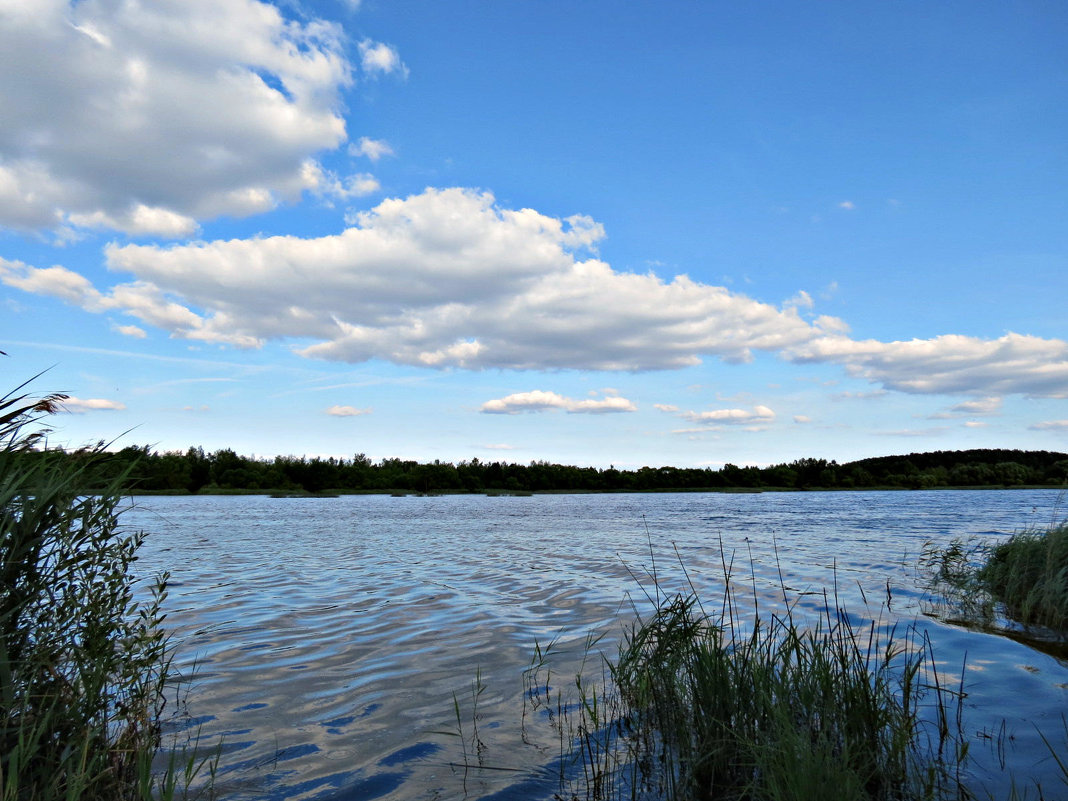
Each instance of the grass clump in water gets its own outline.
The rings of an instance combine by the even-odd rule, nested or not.
[[[606,661],[608,680],[596,690],[581,676],[576,679],[578,702],[551,701],[548,679],[533,678],[535,705],[556,706],[551,716],[582,768],[582,781],[570,780],[566,798],[613,798],[722,799],[726,801],[825,801],[839,798],[878,801],[967,797],[958,777],[968,750],[958,727],[960,694],[940,685],[927,640],[912,629],[902,638],[872,622],[856,629],[845,613],[826,607],[823,617],[810,626],[800,626],[789,613],[762,618],[756,611],[742,622],[728,590],[719,614],[707,615],[695,595],[660,598],[653,615],[637,621],[624,639],[616,659]]]
[[[1032,531],[1015,534],[1008,540],[993,547],[977,574],[978,583],[994,598],[1003,604],[1008,615],[1024,623],[1040,625],[1063,632],[1068,631],[1068,523],[1042,531]]]
[[[174,678],[161,607],[166,591],[166,575],[159,576],[148,589],[146,600],[137,601],[132,568],[142,535],[122,533],[118,526],[119,482],[97,496],[78,494],[103,456],[97,449],[76,461],[35,448],[45,432],[29,430],[64,399],[60,394],[36,399],[15,393],[0,398],[0,801],[120,801],[173,796],[190,783],[204,762],[172,760],[160,775],[152,766],[161,742],[164,693]]]
[[[956,540],[946,548],[929,548],[923,559],[931,572],[933,588],[942,592],[968,616],[988,620],[993,617],[999,606],[1007,617],[1025,625],[1045,627],[1063,636],[1068,634],[1068,522],[1045,529],[1020,532],[995,545],[968,546]]]

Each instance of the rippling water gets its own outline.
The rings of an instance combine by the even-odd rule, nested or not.
[[[704,598],[717,598],[723,589],[723,559],[734,558],[734,576],[767,607],[783,603],[779,577],[801,609],[822,609],[824,589],[836,587],[841,605],[859,614],[911,620],[923,611],[915,564],[925,542],[982,536],[994,537],[1052,522],[1061,496],[1057,491],[906,492],[389,497],[350,496],[333,499],[274,499],[266,497],[140,497],[123,522],[149,534],[137,567],[146,574],[164,569],[172,573],[167,622],[179,642],[178,662],[187,670],[196,664],[184,726],[222,749],[217,788],[222,799],[345,799],[552,798],[558,746],[550,732],[523,725],[522,671],[531,661],[535,641],[577,652],[589,631],[609,632],[606,650],[636,607],[648,607],[642,591],[653,571],[667,589],[685,587],[680,561]],[[976,738],[974,776],[1002,798],[1007,774],[1064,790],[1038,732],[1063,744],[1062,714],[1068,711],[1068,664],[1005,637],[981,633],[920,617],[946,672],[959,677],[966,663],[965,729]],[[465,771],[453,698],[469,726],[476,672],[486,689],[476,699],[485,768]]]

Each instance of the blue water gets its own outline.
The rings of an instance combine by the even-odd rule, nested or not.
[[[830,592],[859,619],[918,622],[929,634],[946,680],[966,683],[965,728],[974,741],[973,780],[1003,798],[1010,773],[1021,786],[1040,780],[1052,798],[1066,792],[1038,732],[1064,744],[1063,714],[1068,711],[1068,667],[1065,662],[1001,635],[970,630],[931,617],[916,568],[925,543],[977,537],[996,538],[1062,518],[1057,490],[813,493],[389,497],[351,496],[332,499],[274,499],[266,497],[140,497],[122,520],[149,535],[137,567],[145,576],[163,569],[172,573],[167,622],[178,646],[177,663],[192,679],[172,726],[181,737],[198,731],[202,746],[222,748],[216,789],[221,799],[427,799],[474,798],[550,799],[557,788],[559,742],[551,728],[523,715],[523,674],[538,644],[554,641],[564,672],[574,668],[590,631],[605,635],[599,646],[610,654],[624,623],[649,606],[652,573],[667,591],[694,586],[704,598],[720,597],[726,576],[769,611],[792,603],[797,614],[819,614]],[[471,751],[473,726],[483,747]]]

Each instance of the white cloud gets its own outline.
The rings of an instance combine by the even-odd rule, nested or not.
[[[885,397],[889,393],[884,389],[868,391],[845,391],[837,393],[831,396],[833,400],[871,400]]]
[[[982,393],[987,396],[1017,394],[1039,397],[1068,397],[1068,341],[1009,333],[997,339],[987,340],[961,335],[946,335],[924,340],[882,342],[873,340],[855,341],[843,336],[816,338],[802,345],[786,349],[785,357],[799,363],[831,362],[843,364],[849,373],[897,391],[926,394],[961,394]]]
[[[654,408],[660,411],[668,413],[673,413],[679,411],[679,407],[674,405],[668,404],[653,404]]]
[[[809,293],[803,290],[799,290],[796,294],[785,302],[783,306],[798,308],[811,308],[814,306],[814,302]]]
[[[338,148],[347,139],[338,93],[351,82],[351,68],[344,55],[341,28],[327,22],[287,20],[276,6],[254,0],[193,0],[141,3],[118,0],[37,0],[33,3],[6,3],[0,33],[0,106],[5,112],[0,132],[0,226],[22,229],[106,228],[137,235],[187,236],[197,231],[197,220],[225,214],[239,216],[260,212],[307,190],[304,164],[317,153]]]
[[[740,409],[721,409],[698,412],[694,411],[683,412],[680,416],[692,423],[697,423],[715,425],[761,425],[773,422],[776,416],[773,410],[763,405],[755,405],[752,410]]]
[[[793,418],[794,422],[798,424],[807,424],[812,422],[812,418],[808,416],[802,415],[795,415]]]
[[[493,444],[488,444],[481,446],[485,449],[490,450],[514,450],[517,448],[514,446],[509,444],[499,443]]]
[[[41,270],[14,262],[0,262],[0,280],[28,291],[55,295],[92,312],[120,309],[177,337],[254,347],[268,340],[312,339],[300,353],[310,357],[352,362],[378,358],[409,365],[472,368],[639,370],[674,368],[696,364],[704,354],[735,362],[749,361],[753,350],[775,351],[829,332],[802,319],[793,308],[780,309],[680,275],[668,282],[653,274],[620,273],[596,258],[584,258],[604,235],[601,226],[587,217],[551,218],[530,209],[499,209],[490,194],[460,189],[430,189],[405,199],[389,199],[356,216],[355,225],[339,234],[315,239],[281,236],[169,246],[110,246],[105,250],[110,270],[132,274],[134,279],[101,293],[79,274],[61,267]]]
[[[393,156],[394,152],[391,146],[385,140],[375,140],[368,137],[361,137],[358,142],[350,145],[348,150],[351,156],[363,156],[374,162],[386,156]]]
[[[1042,431],[1068,431],[1068,420],[1055,420],[1051,421],[1045,421],[1036,423],[1028,427],[1029,430]]]
[[[855,204],[851,201],[847,201],[839,202],[838,207],[845,210],[853,210],[856,208]]]
[[[876,431],[871,433],[882,436],[916,438],[934,436],[942,434],[947,430],[944,426],[925,429],[905,429],[889,431]]]
[[[633,412],[638,409],[632,402],[617,395],[610,395],[602,399],[575,400],[550,391],[536,390],[528,392],[511,394],[503,398],[488,401],[481,406],[482,413],[499,414],[517,414],[523,412],[538,412],[557,409],[562,409],[569,413],[589,413],[593,414],[627,412]]]
[[[379,182],[372,175],[364,173],[357,173],[342,179],[334,172],[323,168],[316,162],[310,160],[305,163],[303,173],[304,179],[310,191],[321,197],[344,200],[367,195],[377,192],[380,188]]]
[[[115,331],[126,336],[142,339],[147,337],[147,333],[139,327],[134,325],[117,325],[113,327]]]
[[[966,421],[962,424],[967,428],[984,428],[989,426],[989,423],[984,421],[976,421],[972,420],[970,421]]]
[[[71,396],[64,400],[60,405],[62,410],[69,413],[79,414],[91,411],[108,411],[123,410],[127,407],[122,403],[117,401],[99,398],[83,399]]]
[[[226,317],[216,315],[209,318],[201,317],[188,308],[167,298],[157,287],[142,281],[115,286],[109,294],[100,293],[81,275],[61,266],[46,268],[34,268],[17,261],[10,261],[0,258],[0,282],[29,292],[53,296],[91,312],[119,310],[155,327],[171,331],[173,336],[208,342],[230,344],[240,347],[253,347],[262,343],[258,339],[226,331]]]
[[[1001,410],[1002,400],[1000,397],[987,397],[985,398],[962,402],[950,408],[952,412],[963,414],[980,415],[991,415],[996,414]]]
[[[338,234],[311,239],[279,236],[168,246],[109,245],[105,251],[108,267],[133,279],[102,291],[78,273],[61,266],[40,269],[0,258],[0,281],[24,291],[55,296],[93,313],[120,311],[180,338],[252,348],[271,340],[311,342],[298,352],[307,357],[349,362],[381,359],[400,364],[441,368],[564,369],[638,371],[690,367],[708,355],[735,363],[750,361],[755,351],[777,353],[792,363],[841,363],[849,374],[904,393],[1068,397],[1068,342],[1009,333],[995,341],[955,335],[905,342],[858,341],[847,337],[845,322],[824,315],[807,322],[789,302],[782,309],[682,275],[666,280],[656,275],[619,272],[592,254],[605,234],[601,225],[582,214],[559,220],[530,209],[501,209],[490,193],[458,188],[430,189],[406,198],[390,198],[352,217],[352,226]]]
[[[344,405],[333,405],[326,410],[326,414],[339,417],[346,417],[366,415],[371,413],[373,409],[359,409],[352,406]]]
[[[358,43],[361,60],[361,65],[364,72],[373,75],[378,73],[385,74],[397,73],[406,79],[409,73],[407,66],[403,64],[397,51],[392,47],[383,43],[375,42],[369,39],[365,39]]]
[[[930,415],[930,419],[949,419],[966,416],[983,416],[999,414],[1003,400],[999,397],[986,397],[962,402],[953,406],[947,411]]]

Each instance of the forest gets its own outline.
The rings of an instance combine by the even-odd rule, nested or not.
[[[1068,453],[989,449],[933,452],[871,458],[840,464],[833,460],[806,458],[767,467],[726,465],[719,469],[664,466],[625,470],[575,466],[536,461],[524,464],[479,460],[423,463],[391,457],[373,461],[361,452],[349,459],[279,456],[272,459],[249,458],[226,448],[209,453],[196,446],[182,452],[156,452],[149,446],[129,446],[107,456],[104,482],[121,476],[128,491],[146,493],[288,492],[292,493],[399,492],[435,493],[440,492],[625,492],[718,490],[727,491],[893,488],[902,489],[1049,486],[1068,486]],[[66,457],[75,461],[88,457],[89,451],[70,451]]]

